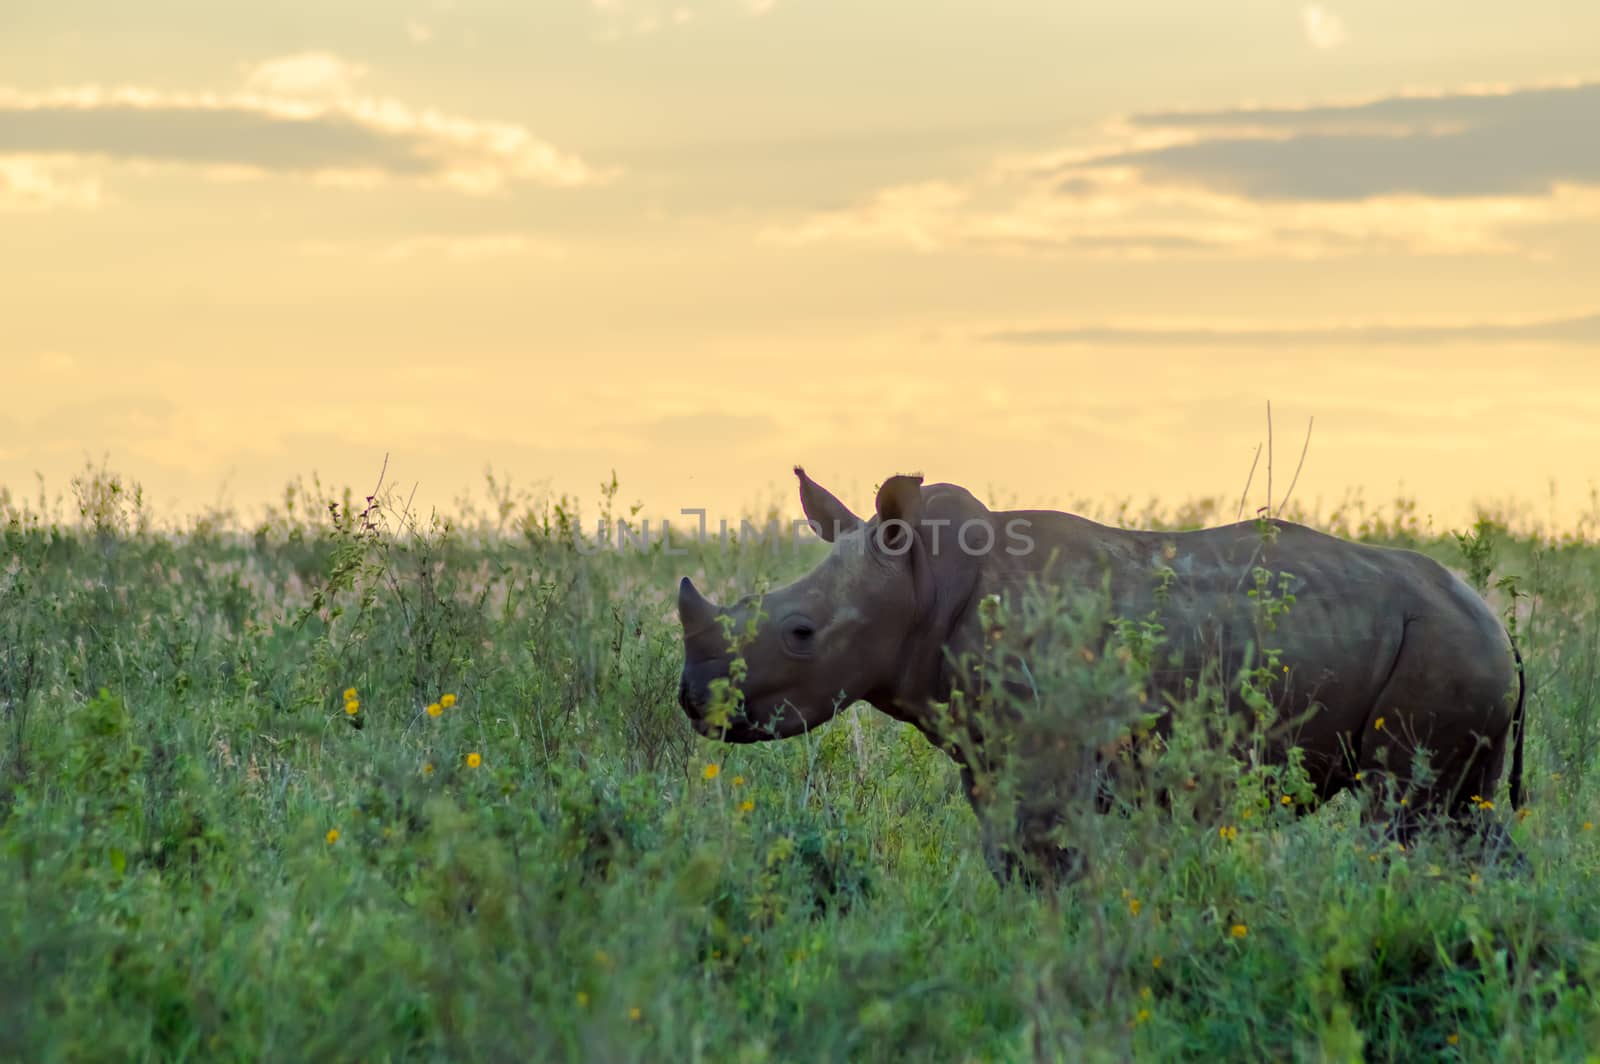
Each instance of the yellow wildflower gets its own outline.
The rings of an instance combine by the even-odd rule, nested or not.
[[[1377,717],[1374,725],[1374,729],[1379,731],[1383,730],[1385,722],[1385,717],[1380,716]]]
[[[1151,1013],[1148,1008],[1140,1008],[1135,1017],[1135,1025],[1146,1023],[1150,1019]]]
[[[635,1022],[640,1021],[642,1014],[640,1008],[635,1006],[629,1008],[628,1014],[629,1020]]]
[[[466,763],[469,768],[477,768],[481,765],[482,761],[480,754],[476,751],[467,753],[466,759]]]
[[[426,711],[429,716],[437,718],[442,714],[443,710],[441,704],[436,702],[430,704],[426,707]]]
[[[347,715],[354,716],[359,712],[360,706],[359,701],[355,699],[351,699],[345,702],[344,708]]]
[[[1247,924],[1237,923],[1230,928],[1230,934],[1233,938],[1240,939],[1245,938],[1248,934]]]
[[[1161,955],[1157,955],[1152,958],[1151,964],[1153,969],[1160,969],[1163,963],[1163,959]]]
[[[1128,906],[1131,915],[1137,917],[1142,907],[1141,903],[1137,897],[1129,900]]]
[[[353,686],[346,689],[343,693],[343,697],[346,702],[356,700],[358,696],[357,689]]]
[[[1139,995],[1142,1000],[1149,1001],[1152,997],[1152,989],[1148,986],[1142,986],[1139,992]]]
[[[742,786],[745,782],[743,775],[736,775],[732,780],[732,784],[735,786]]]
[[[1459,1043],[1459,1035],[1453,1032],[1446,1037],[1447,1044],[1454,1046]]]
[[[1582,825],[1582,830],[1586,832],[1593,830],[1594,825],[1592,821],[1585,821]]]
[[[1236,826],[1226,825],[1218,828],[1219,837],[1226,841],[1232,841],[1237,838],[1238,831]]]
[[[589,993],[579,990],[576,995],[576,999],[577,1005],[581,1008],[587,1008],[590,1001]]]
[[[1291,796],[1287,794],[1283,794],[1280,800],[1281,804],[1285,806],[1293,805],[1293,800]]]
[[[754,802],[750,799],[745,799],[738,807],[741,813],[748,813],[754,810]]]
[[[716,778],[720,772],[720,766],[716,763],[708,763],[703,767],[702,775],[705,780],[712,780]]]
[[[457,699],[453,693],[444,693],[440,699],[439,702],[443,709],[449,709],[456,703]]]
[[[327,844],[331,845],[337,842],[340,837],[340,831],[336,828],[330,828],[325,836]]]
[[[430,775],[435,771],[435,766],[433,762],[430,761],[423,764],[422,771],[424,775]]]

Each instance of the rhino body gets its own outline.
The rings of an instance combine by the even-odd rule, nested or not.
[[[1521,660],[1506,630],[1481,597],[1445,567],[1416,552],[1354,543],[1276,519],[1177,533],[1115,529],[1061,511],[991,511],[964,488],[899,475],[883,483],[873,516],[861,520],[797,468],[805,514],[832,549],[815,570],[785,587],[721,610],[705,600],[686,577],[680,585],[679,608],[686,648],[679,702],[701,734],[737,743],[783,738],[820,726],[851,701],[862,700],[917,728],[961,763],[970,799],[983,819],[979,788],[973,785],[973,750],[1006,719],[968,721],[958,742],[941,707],[964,681],[959,663],[982,650],[986,634],[979,605],[987,599],[1015,603],[1031,581],[1108,592],[1114,612],[1126,618],[1158,618],[1166,642],[1149,679],[1151,705],[1167,705],[1209,668],[1226,683],[1262,639],[1259,610],[1248,595],[1259,569],[1271,574],[1270,590],[1294,594],[1293,607],[1277,616],[1267,644],[1278,649],[1283,678],[1271,687],[1281,727],[1266,752],[1269,761],[1299,747],[1318,799],[1391,781],[1408,794],[1404,816],[1393,824],[1403,841],[1429,815],[1482,824],[1469,807],[1493,795],[1509,748],[1514,748],[1510,798],[1520,806],[1523,686]],[[707,721],[714,680],[728,676],[731,659],[723,618],[752,636],[740,649],[747,668],[738,710],[725,720]],[[1412,774],[1419,752],[1426,752],[1427,772]],[[1095,713],[1095,706],[1071,706],[1051,711]]]

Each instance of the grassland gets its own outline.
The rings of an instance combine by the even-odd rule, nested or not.
[[[719,598],[804,571],[816,553],[768,543],[583,553],[572,546],[570,504],[501,494],[486,507],[415,522],[394,509],[301,489],[253,529],[207,518],[174,530],[152,530],[131,486],[102,471],[77,480],[68,512],[0,500],[0,1058],[22,1060],[1084,1060],[1173,1059],[1580,1061],[1600,1040],[1600,716],[1600,552],[1591,534],[1559,536],[1486,521],[1462,538],[1427,528],[1407,506],[1310,519],[1355,538],[1413,546],[1463,570],[1515,621],[1529,672],[1526,815],[1509,821],[1534,875],[1466,864],[1441,842],[1394,854],[1361,828],[1348,802],[1296,819],[1263,795],[1220,832],[1159,814],[1080,819],[1098,859],[1084,880],[1054,895],[997,885],[982,862],[976,825],[949,762],[916,734],[862,707],[804,740],[733,749],[694,738],[674,704],[681,654],[669,596],[684,571]],[[1220,516],[1202,505],[1125,519],[1192,526]]]

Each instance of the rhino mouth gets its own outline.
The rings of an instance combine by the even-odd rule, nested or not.
[[[786,701],[779,703],[766,712],[757,712],[755,721],[751,719],[749,706],[744,712],[732,714],[725,724],[714,723],[706,718],[710,700],[708,686],[704,687],[694,684],[687,675],[680,678],[679,703],[694,730],[705,738],[739,744],[762,742],[791,737],[805,730],[804,720],[796,708]]]
[[[688,662],[681,672],[678,696],[679,706],[697,727],[702,723],[711,702],[712,684],[718,679],[727,678],[727,668],[723,661]]]

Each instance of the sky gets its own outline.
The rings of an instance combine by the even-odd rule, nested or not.
[[[141,482],[153,508],[177,516],[228,505],[248,520],[298,476],[367,489],[379,473],[439,509],[496,477],[591,503],[610,476],[651,515],[695,508],[733,517],[775,501],[793,511],[796,462],[859,510],[894,472],[964,484],[997,506],[1240,495],[1272,406],[1278,495],[1315,418],[1297,501],[1410,496],[1442,526],[1464,524],[1479,506],[1522,505],[1560,524],[1591,508],[1600,462],[1600,6],[1585,0],[1328,0],[1122,0],[1114,5],[1028,0],[287,0],[268,5],[60,0],[0,8],[0,485],[23,497],[63,491],[89,461]],[[1249,508],[1267,502],[1258,473]]]

